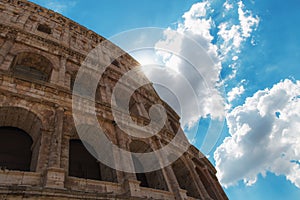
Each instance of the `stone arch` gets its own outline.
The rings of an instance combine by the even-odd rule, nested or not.
[[[42,55],[37,53],[29,52],[23,52],[17,54],[14,59],[11,66],[11,70],[14,75],[18,76],[32,80],[38,80],[42,81],[49,82],[52,74],[52,71],[54,67],[52,63],[49,59]]]
[[[59,62],[60,64],[59,59],[57,55],[53,55],[44,51],[40,50],[37,49],[32,47],[26,46],[14,46],[11,50],[10,52],[14,57],[20,54],[25,53],[31,53],[40,55],[44,57],[51,62],[54,69],[57,70],[60,68]]]
[[[32,143],[30,147],[31,151],[32,151],[30,165],[30,171],[36,171],[38,163],[40,147],[41,147],[41,132],[43,128],[43,126],[42,122],[38,116],[32,112],[23,108],[17,107],[1,107],[0,110],[0,127],[6,127],[12,130],[6,130],[6,134],[10,133],[14,136],[17,132],[24,135],[26,133],[32,139]]]
[[[66,119],[67,123],[65,124],[64,129],[65,135],[66,135],[72,139],[84,140],[87,138],[79,137],[77,130],[74,123],[72,115],[68,117],[66,117]],[[112,124],[114,122],[108,122],[100,120],[99,119],[99,124],[102,129],[104,133],[108,139],[109,140],[115,144],[117,144],[116,137],[114,133],[113,134],[114,128]],[[97,130],[95,126],[91,124],[82,124],[78,126],[79,129],[83,128],[86,133],[88,133],[84,136],[86,136],[90,133],[92,133]]]
[[[102,163],[97,160],[97,151],[88,142],[84,140],[89,138],[93,133],[96,129],[91,125],[84,124],[86,125],[80,125],[80,129],[82,128],[86,133],[87,138],[79,138],[77,132],[71,135],[73,136],[69,141],[69,175],[81,178],[84,178],[104,181],[111,182],[117,182],[116,170]],[[76,131],[75,126],[73,131]],[[82,169],[79,169],[80,165]],[[81,171],[83,170],[89,170],[87,171]]]
[[[32,154],[31,147],[33,143],[31,136],[24,131],[20,129],[13,127],[9,127],[3,126],[1,127],[0,128],[0,166],[3,168],[11,170],[26,171],[30,171],[31,165],[30,167]]]
[[[140,116],[141,114],[139,111],[139,107],[138,109],[139,105],[137,104],[139,104],[135,97],[133,96],[135,95],[133,95],[130,100],[129,105],[129,109],[130,115],[136,116]]]
[[[187,191],[187,195],[191,197],[200,198],[200,194],[198,193],[197,186],[195,182],[193,182],[192,176],[189,170],[181,158],[180,158],[171,164],[174,173],[176,177],[178,183],[181,189],[183,189]]]
[[[127,99],[124,98],[124,96],[127,96],[128,88],[127,88],[123,86],[122,87],[115,89],[115,91],[114,93],[116,102],[115,102],[119,109],[124,110],[128,110],[130,115],[133,116],[137,117],[141,116],[139,105],[139,103],[138,99],[136,95],[136,91],[133,93],[129,100],[129,106],[127,103]]]
[[[96,77],[95,78],[92,74],[86,73],[81,73],[81,77],[79,79],[77,76],[77,72],[71,72],[67,71],[70,77],[70,90],[72,90],[73,91],[76,78],[77,80],[77,84],[79,84],[80,88],[76,88],[76,93],[86,98],[94,99],[97,102],[103,102],[103,98],[101,94],[101,87]],[[95,82],[97,82],[97,86],[96,91],[91,90],[94,86]]]
[[[2,108],[4,113],[7,109],[18,110],[24,110],[24,113],[29,112],[31,113],[41,122],[43,131],[44,130],[48,130],[49,131],[54,124],[54,118],[55,112],[54,114],[54,109],[49,107],[45,105],[41,105],[40,103],[24,102],[21,98],[14,98],[12,99],[5,96],[0,95],[0,110],[1,112]],[[14,113],[13,111],[14,114],[18,114],[18,112]],[[3,120],[0,117],[0,121]],[[27,130],[24,131],[27,132]]]
[[[72,176],[80,178],[90,179],[97,180],[101,180],[101,176],[99,166],[97,161],[88,151],[85,147],[82,141],[78,139],[72,139],[68,142],[70,142],[69,147],[69,176]]]
[[[156,189],[168,191],[168,187],[166,183],[165,178],[163,174],[161,169],[155,171],[143,173],[136,173],[136,177],[139,182],[140,180],[140,186],[143,187],[153,188]],[[140,140],[132,140],[129,146],[130,147],[130,151],[136,153],[146,153],[151,152],[153,151],[149,144]],[[135,169],[140,168],[142,168],[142,164],[137,157],[133,156],[132,155],[133,164],[135,168]],[[158,159],[157,162],[159,162]]]

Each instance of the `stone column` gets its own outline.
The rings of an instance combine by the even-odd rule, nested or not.
[[[141,182],[136,179],[136,175],[134,173],[130,173],[117,171],[118,181],[118,182],[123,184],[123,188],[126,195],[133,196],[140,196],[140,183]],[[130,147],[129,146],[131,141],[127,134],[123,133],[117,126],[115,126],[116,134],[117,139],[119,148],[124,149],[128,151],[130,151]],[[132,158],[125,159],[125,158],[121,156],[120,152],[118,151],[119,152],[114,152],[115,157],[116,165],[130,165],[131,168],[134,168],[133,162]]]
[[[60,166],[61,145],[63,128],[64,113],[64,109],[61,107],[56,107],[54,131],[52,138],[51,145],[51,149],[49,163],[49,167],[54,167],[59,168]]]
[[[143,104],[140,96],[137,96],[137,107],[140,115],[146,118],[148,118],[149,117],[147,112],[144,106],[144,104]]]
[[[149,116],[145,108],[143,103],[139,102],[138,103],[138,107],[137,105],[140,115],[146,118],[150,117]]]
[[[41,147],[41,143],[42,135],[41,133],[40,135],[38,135],[34,141],[34,142],[31,147],[32,154],[31,158],[30,171],[37,171],[37,166],[38,162],[39,152]]]
[[[169,165],[161,169],[168,187],[174,195],[174,198],[177,200],[185,199],[186,197],[180,188],[179,184],[171,166],[172,165]],[[151,147],[153,150],[157,150],[162,148],[163,146],[161,143],[160,139],[158,137],[154,137],[155,139],[155,141],[150,142]],[[160,154],[157,154],[157,157],[160,163],[163,163],[163,158],[168,155],[166,155],[164,156]]]
[[[192,181],[196,183],[196,186],[201,198],[201,199],[208,200],[212,200],[208,193],[207,192],[205,188],[196,171],[195,166],[191,159],[191,158],[186,152],[182,158],[183,160],[186,164],[186,166],[190,173],[193,180]]]
[[[130,139],[128,138],[127,134],[123,133],[121,129],[119,127],[115,126],[116,134],[118,145],[119,148],[122,149],[129,151],[130,151],[130,146],[129,148],[130,143]],[[127,159],[127,158],[122,157],[122,154],[121,156],[119,151],[117,152],[113,152],[117,155],[119,162],[118,164],[122,166],[127,165],[132,165],[129,167],[134,168],[133,162],[132,158]],[[131,173],[129,173],[123,172],[124,176],[122,177],[125,179],[135,179],[136,181],[136,177],[135,174]]]
[[[8,70],[13,59],[13,56],[8,56],[8,54],[12,48],[14,44],[15,40],[17,36],[17,32],[15,31],[11,31],[6,35],[6,39],[4,43],[1,47],[0,52],[0,69],[7,70]]]
[[[123,164],[122,163],[122,157],[120,156],[118,150],[116,153],[112,148],[113,154],[114,164],[115,166]],[[117,182],[119,183],[123,183],[123,182],[125,178],[124,177],[124,173],[121,171],[116,170]],[[111,130],[115,131],[116,134],[115,133],[115,137],[117,133],[118,132],[117,128],[115,128],[113,124],[109,124],[108,126],[113,126],[113,128]],[[115,143],[112,141],[113,144],[117,144],[118,142],[117,138],[113,138],[116,139]]]
[[[46,174],[46,178],[45,187],[52,188],[64,188],[65,174],[65,170],[60,167],[61,152],[62,134],[63,129],[64,109],[61,107],[57,107],[55,117],[55,124],[54,131],[52,137],[50,150],[49,163],[48,168]]]
[[[70,27],[66,24],[68,24],[68,22],[64,22],[66,23],[62,22],[65,24],[65,25],[62,31],[61,32],[61,37],[60,35],[61,43],[65,46],[70,47]]]
[[[59,70],[58,81],[58,85],[63,86],[66,88],[69,88],[69,85],[65,85],[65,80],[66,64],[67,60],[66,55],[65,57],[64,55],[60,57],[60,65]]]
[[[42,129],[41,132],[40,146],[38,158],[36,169],[36,171],[41,173],[45,171],[48,165],[48,160],[50,145],[51,140],[51,136],[53,131],[51,130]]]
[[[30,14],[28,13],[30,12],[22,12],[19,16],[17,20],[18,25],[20,25],[23,29],[23,27],[27,20]]]
[[[213,179],[212,175],[210,173],[207,168],[202,168],[201,171],[204,172],[202,173],[206,175],[208,181],[213,189],[214,192],[218,199],[224,199],[223,195],[222,197],[223,190],[220,188],[221,186],[219,187],[215,184],[220,184],[214,179]]]
[[[66,61],[67,61],[66,56],[62,55],[60,58],[59,62],[59,66],[55,66],[52,71],[51,78],[50,82],[61,87],[69,88],[68,84],[66,87],[65,82],[65,77]]]
[[[68,89],[72,90],[73,88],[71,87],[73,87],[71,79],[72,79],[72,78],[71,74],[67,72],[66,74],[65,72],[65,75],[64,86]]]
[[[113,151],[112,147],[111,149],[106,149],[101,152],[107,152],[107,153],[106,156],[112,156],[110,157],[106,157],[108,158],[112,161],[110,164],[111,165],[107,165],[98,160],[99,164],[99,168],[101,176],[101,180],[103,181],[112,182],[121,182],[122,179],[123,181],[123,174],[119,171],[117,171],[115,167],[117,161],[117,154],[113,152],[108,152],[109,151]],[[111,144],[117,144],[117,140],[115,132],[115,128],[113,124],[108,122],[101,122],[100,125],[104,131],[105,135]],[[96,156],[100,156],[102,155],[98,155]]]
[[[61,161],[60,165],[65,171],[67,173],[69,169],[69,156],[70,140],[70,135],[64,135],[62,139],[61,157]]]

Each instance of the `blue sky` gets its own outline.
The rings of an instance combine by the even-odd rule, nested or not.
[[[206,133],[214,118],[223,118],[225,123],[216,144],[208,154],[209,158],[219,171],[218,176],[224,187],[229,199],[236,200],[244,199],[251,200],[287,199],[296,200],[300,198],[300,104],[300,19],[299,15],[300,5],[297,0],[280,1],[276,0],[253,0],[249,1],[221,0],[204,1],[188,0],[173,1],[167,0],[154,1],[146,0],[132,0],[128,1],[118,0],[103,1],[63,0],[58,1],[33,0],[35,2],[59,12],[105,37],[109,38],[121,32],[136,28],[151,27],[167,28],[189,35],[203,46],[207,53],[214,60],[215,65],[209,66],[217,71],[217,76],[210,74],[205,78],[208,85],[216,87],[219,91],[214,91],[214,97],[222,96],[224,108],[223,115],[218,112],[219,101],[203,104],[204,109],[190,117],[185,117],[184,122],[193,121],[192,126],[184,130],[188,133],[194,131],[195,123],[200,127],[193,142],[200,149]],[[172,63],[186,76],[190,75],[184,70],[186,66],[181,62],[175,62],[169,57],[165,64]],[[199,81],[190,82],[198,87]],[[159,45],[171,45],[160,41]],[[202,96],[209,100],[209,96]],[[182,51],[186,50],[181,45]]]

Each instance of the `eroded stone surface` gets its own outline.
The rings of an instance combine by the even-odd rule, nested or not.
[[[59,14],[24,0],[1,0],[0,5],[0,127],[14,127],[25,131],[33,140],[30,171],[16,171],[8,169],[2,166],[0,172],[0,199],[82,199],[195,199],[215,199],[220,200],[227,199],[215,175],[216,171],[206,158],[193,146],[173,164],[155,172],[138,175],[116,171],[98,162],[101,180],[86,179],[84,173],[79,177],[69,176],[70,141],[78,139],[72,116],[72,89],[77,72],[87,53],[105,39],[104,38]],[[109,48],[103,51],[103,62],[111,61],[111,64],[100,81],[96,93],[96,110],[99,121],[104,130],[106,135],[113,143],[126,150],[143,151],[159,149],[170,142],[179,127],[179,118],[176,113],[157,96],[153,88],[149,85],[142,87],[134,93],[131,103],[131,118],[139,125],[149,125],[148,111],[150,106],[157,103],[165,106],[168,116],[168,122],[157,136],[140,140],[140,142],[133,143],[133,138],[123,132],[115,125],[110,104],[112,91],[116,83],[124,73],[137,66],[137,62],[125,53],[115,61],[111,60],[112,51],[122,51],[111,43]],[[116,155],[113,159],[117,162],[126,162]],[[131,131],[140,131],[132,127]]]

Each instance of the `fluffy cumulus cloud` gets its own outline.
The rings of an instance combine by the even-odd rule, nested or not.
[[[216,7],[209,1],[202,1],[194,4],[187,12],[182,15],[182,20],[175,29],[169,28],[165,30],[163,39],[156,43],[155,48],[167,70],[172,68],[173,72],[166,71],[162,79],[166,79],[166,77],[172,77],[167,85],[171,85],[173,89],[178,92],[174,95],[184,100],[180,105],[174,96],[159,87],[156,88],[160,96],[174,108],[181,116],[182,125],[190,127],[194,125],[200,118],[209,116],[213,119],[222,119],[225,115],[224,99],[220,91],[220,85],[224,84],[226,80],[233,78],[237,72],[236,65],[232,63],[232,74],[229,74],[224,80],[220,80],[220,73],[222,69],[222,64],[226,57],[232,62],[236,62],[238,59],[237,53],[241,50],[241,44],[251,37],[251,33],[257,28],[259,22],[259,18],[246,9],[244,4],[240,0],[236,5],[228,2],[222,5],[222,8]],[[223,10],[225,15],[235,13],[234,17],[236,21],[227,20],[228,16],[220,21],[216,21],[212,18],[217,10]],[[228,95],[228,101],[230,102],[243,93],[245,89],[241,86],[233,89]],[[195,93],[194,99],[190,96],[186,95],[186,88],[184,88],[182,77],[189,81]],[[145,73],[151,81],[159,75],[155,72],[148,69]],[[218,34],[211,34],[217,30]],[[166,49],[174,52],[162,51]],[[181,113],[182,110],[189,114]],[[194,41],[197,45],[192,44]]]
[[[258,16],[254,16],[251,11],[246,9],[242,1],[239,1],[237,4],[238,23],[228,20],[219,24],[218,29],[219,27],[219,31],[218,34],[222,42],[221,41],[220,48],[221,50],[223,55],[227,55],[228,53],[233,51],[233,53],[239,53],[240,51],[241,44],[250,37],[251,37],[251,33],[258,27],[259,22],[259,18]],[[232,3],[231,5],[226,1],[224,4],[225,9],[228,10],[233,10],[232,12],[236,12],[232,9],[233,7]]]
[[[251,36],[251,32],[252,32],[254,28],[256,28],[259,22],[259,18],[257,16],[253,16],[251,12],[249,10],[245,10],[244,12],[244,5],[241,0],[238,4],[238,8],[239,20],[241,25],[242,35],[245,38],[247,38]]]
[[[256,92],[252,97],[247,98],[244,104],[233,109],[227,116],[227,121],[229,129],[230,137],[226,138],[215,152],[214,157],[216,161],[216,166],[221,183],[226,187],[234,185],[242,179],[247,185],[251,185],[256,182],[258,174],[265,175],[267,171],[273,172],[277,175],[284,175],[287,179],[300,188],[300,98],[300,81],[292,81],[287,79],[276,84],[271,89],[267,89]]]
[[[157,89],[162,98],[166,101],[180,114],[183,109],[185,114],[181,115],[181,121],[183,126],[187,125],[190,127],[202,117],[210,116],[215,119],[220,119],[224,117],[224,102],[222,97],[216,86],[219,80],[219,76],[221,68],[221,64],[217,52],[217,46],[212,43],[213,37],[210,33],[212,25],[212,19],[206,16],[210,6],[208,2],[204,1],[193,5],[190,10],[183,14],[183,21],[179,24],[175,30],[169,29],[165,30],[163,39],[156,43],[157,54],[161,57],[166,68],[171,70],[165,70],[169,74],[164,74],[162,78],[170,77],[168,85],[172,86],[173,90],[177,91],[176,96],[184,101],[180,105],[176,103],[176,99],[171,95],[164,95],[167,93],[163,90]],[[194,97],[186,95],[185,81],[189,82],[195,94]],[[153,74],[149,69],[146,73],[150,80],[158,75],[154,70]],[[172,70],[177,73],[171,72]],[[169,51],[164,51],[166,49]]]
[[[245,91],[245,90],[244,86],[241,86],[237,87],[232,88],[232,90],[227,93],[228,98],[227,98],[229,102],[231,102],[238,97],[242,95]]]

